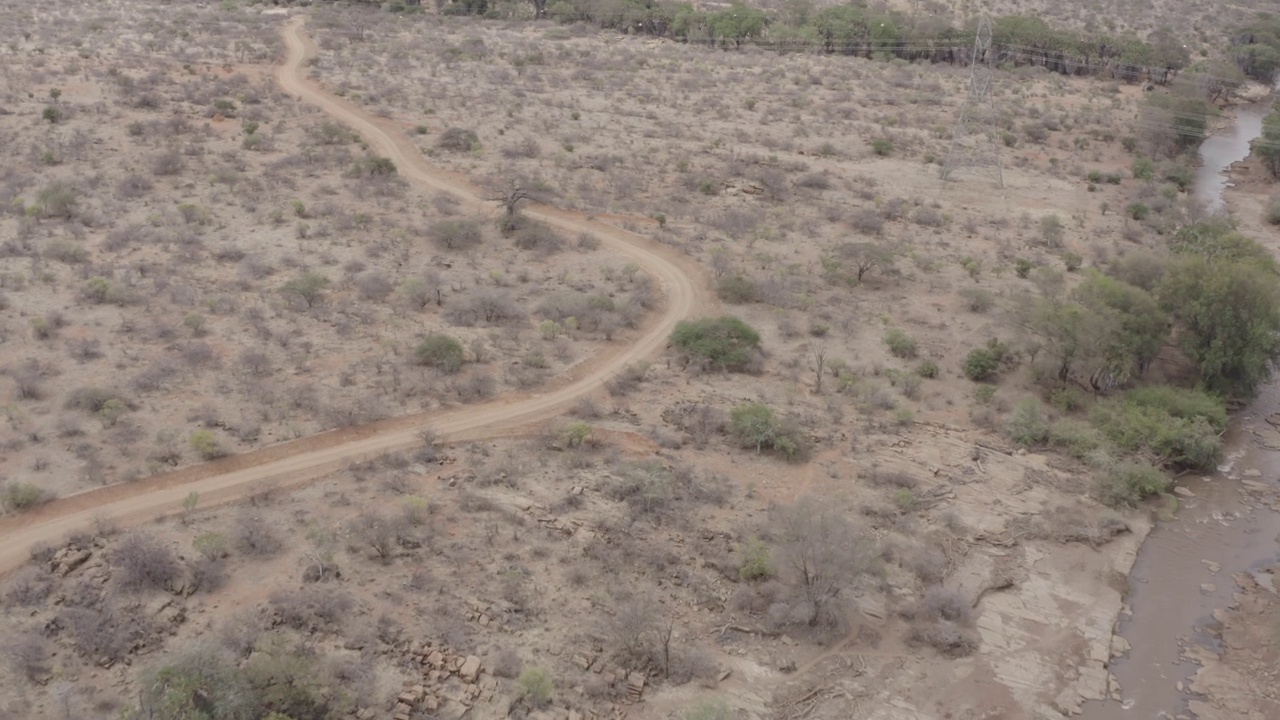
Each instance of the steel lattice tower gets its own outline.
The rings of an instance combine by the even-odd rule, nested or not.
[[[950,180],[958,170],[970,169],[981,174],[993,176],[999,187],[1003,187],[1001,143],[997,127],[997,117],[990,93],[992,82],[992,28],[989,18],[983,14],[979,21],[974,45],[969,92],[958,119],[948,157],[941,172],[942,180]]]

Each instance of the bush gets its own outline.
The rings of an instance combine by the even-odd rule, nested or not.
[[[702,359],[725,371],[745,371],[750,365],[760,341],[758,333],[743,321],[733,316],[679,322],[672,334],[672,343],[688,356]]]
[[[0,505],[6,510],[12,512],[21,511],[47,502],[52,498],[44,489],[32,484],[21,482],[11,482],[0,488]]]
[[[123,588],[130,591],[139,591],[145,589],[164,590],[170,588],[181,572],[177,559],[169,548],[151,536],[136,532],[125,536],[113,549],[110,556],[112,565],[116,570],[115,576]]]
[[[415,349],[415,357],[420,364],[451,374],[457,372],[462,366],[464,362],[464,350],[461,342],[451,336],[442,334],[427,336]]]
[[[739,576],[743,581],[761,580],[769,577],[772,571],[769,548],[759,538],[753,537],[745,545],[742,550],[742,561],[739,567]]]
[[[469,152],[479,147],[478,135],[473,131],[461,128],[453,127],[445,130],[436,141],[436,148],[451,152]]]
[[[1141,221],[1150,216],[1150,208],[1143,203],[1139,202],[1130,203],[1126,208],[1126,214],[1133,220]]]
[[[1105,446],[1107,442],[1105,437],[1098,430],[1088,423],[1080,420],[1065,418],[1053,424],[1049,431],[1048,441],[1050,445],[1063,451],[1075,458],[1082,460],[1086,459],[1096,450]]]
[[[884,335],[884,341],[888,347],[893,356],[905,359],[911,359],[916,357],[918,353],[918,347],[916,341],[899,328],[889,328]]]
[[[733,275],[721,278],[717,284],[717,293],[722,301],[733,304],[738,304],[754,302],[758,299],[758,291],[755,281],[741,275]]]
[[[799,431],[794,425],[777,417],[770,407],[762,403],[746,403],[736,407],[731,411],[729,432],[743,447],[754,448],[756,452],[769,451],[783,455],[788,460],[799,459],[803,454],[803,440]]]
[[[1049,425],[1043,414],[1039,401],[1034,398],[1027,398],[1020,402],[1006,423],[1006,431],[1014,442],[1027,446],[1036,446],[1045,443],[1050,437]]]
[[[1142,463],[1127,462],[1119,464],[1103,473],[1098,478],[1097,493],[1100,501],[1112,507],[1133,507],[1147,497],[1158,495],[1166,491],[1170,483],[1168,476],[1158,468]]]
[[[467,249],[479,245],[483,240],[483,234],[479,223],[472,220],[446,220],[433,223],[428,229],[428,237],[437,245],[446,249]]]
[[[969,379],[976,382],[986,381],[994,377],[1000,368],[1001,358],[989,347],[971,349],[963,364],[963,373]]]
[[[554,687],[550,672],[546,669],[541,667],[531,667],[522,671],[517,681],[518,692],[520,699],[534,708],[540,708],[546,706],[550,701],[554,691]]]
[[[1265,219],[1268,224],[1273,225],[1280,225],[1280,200],[1274,200],[1268,207],[1265,213]]]
[[[203,460],[210,461],[225,456],[226,452],[212,430],[202,429],[192,433],[189,439],[190,445]]]
[[[939,373],[939,368],[936,362],[932,360],[924,360],[916,369],[916,373],[919,377],[926,378],[936,378]]]
[[[882,138],[877,138],[872,143],[872,149],[876,156],[886,157],[893,153],[894,147],[893,143],[889,140]]]
[[[684,713],[684,720],[734,720],[735,714],[732,708],[723,700],[719,698],[702,700]]]
[[[1168,387],[1134,390],[1122,398],[1113,398],[1095,405],[1090,414],[1090,420],[1115,446],[1127,452],[1148,452],[1159,458],[1160,462],[1175,468],[1211,470],[1222,460],[1223,444],[1220,434],[1226,425],[1226,411],[1222,402],[1202,392]]]
[[[1029,276],[1030,272],[1035,268],[1035,264],[1031,261],[1024,258],[1018,258],[1015,263],[1015,273],[1018,278],[1025,279]]]
[[[960,296],[966,301],[966,306],[971,312],[980,313],[985,313],[994,305],[994,297],[991,292],[980,288],[965,287],[959,291]]]

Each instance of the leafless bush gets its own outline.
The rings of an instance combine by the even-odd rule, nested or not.
[[[47,569],[33,566],[26,566],[15,572],[6,582],[7,587],[4,598],[6,605],[14,605],[22,607],[34,606],[42,603],[52,592],[56,586],[55,580]]]
[[[50,649],[48,641],[35,632],[24,632],[5,640],[2,650],[14,672],[32,682],[44,684],[51,678]]]
[[[517,248],[535,252],[543,256],[552,254],[561,250],[564,245],[564,240],[558,233],[548,226],[540,222],[530,221],[521,225],[514,235],[514,243]]]
[[[634,390],[642,383],[649,368],[649,364],[645,362],[635,362],[627,365],[615,376],[604,384],[610,396],[619,397],[624,396]]]
[[[263,515],[252,512],[243,512],[237,517],[233,535],[233,541],[238,550],[248,555],[260,557],[267,557],[275,554],[283,548],[283,542],[274,531],[270,523]]]
[[[116,197],[121,200],[136,200],[144,196],[152,190],[154,186],[151,180],[145,176],[135,173],[127,176],[119,182],[116,188]]]
[[[873,485],[880,487],[890,487],[909,490],[917,487],[919,483],[916,477],[906,472],[883,469],[877,466],[873,466],[864,474],[868,481]]]
[[[309,585],[297,590],[280,590],[270,596],[269,605],[278,623],[304,633],[337,632],[343,627],[345,619],[355,603],[345,591],[329,586]]]
[[[394,288],[385,274],[377,270],[371,270],[360,274],[355,280],[355,284],[362,299],[377,302],[385,300],[391,293]]]
[[[117,571],[114,575],[121,588],[131,593],[149,589],[160,590],[169,589],[181,574],[181,568],[173,552],[159,540],[138,530],[124,536],[111,551],[110,560]]]
[[[469,220],[445,220],[434,223],[427,229],[427,234],[434,244],[444,249],[453,250],[466,250],[480,245],[484,238],[482,230],[478,222]]]
[[[966,657],[975,652],[979,646],[979,638],[973,630],[948,622],[940,622],[915,625],[907,633],[906,640],[909,645],[932,647],[945,657],[954,658]]]
[[[173,176],[179,174],[182,170],[184,166],[184,162],[181,153],[174,149],[163,151],[151,160],[151,168],[154,175],[161,176]]]
[[[939,585],[934,585],[927,590],[919,604],[918,616],[936,621],[945,621],[967,625],[972,623],[971,605],[968,599],[957,590]]]
[[[885,221],[876,211],[868,209],[863,209],[854,213],[849,220],[849,224],[854,230],[867,235],[880,235],[883,231]]]
[[[943,214],[935,208],[929,207],[920,207],[912,215],[912,221],[921,226],[936,228],[941,227],[945,224],[945,218]]]
[[[446,310],[446,316],[452,323],[462,326],[472,326],[480,324],[493,325],[511,325],[526,322],[526,316],[519,306],[507,292],[489,288],[476,288],[464,296],[452,302]]]
[[[436,143],[437,148],[451,152],[470,152],[479,142],[477,134],[471,130],[455,127],[451,127],[442,132]]]

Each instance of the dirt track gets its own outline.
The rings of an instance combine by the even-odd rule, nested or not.
[[[612,346],[581,364],[541,393],[508,396],[486,404],[397,418],[359,427],[341,429],[128,484],[113,485],[69,496],[26,513],[0,518],[0,577],[25,563],[32,545],[58,542],[70,533],[91,526],[99,517],[123,525],[140,523],[180,510],[183,499],[192,491],[200,495],[200,507],[229,502],[267,487],[284,488],[300,485],[368,457],[416,446],[420,431],[428,428],[444,441],[472,440],[511,433],[517,427],[557,416],[576,400],[595,390],[626,364],[655,355],[663,348],[675,324],[685,317],[714,310],[717,305],[700,268],[691,259],[665,246],[578,213],[533,203],[523,208],[524,213],[572,234],[589,233],[602,241],[603,247],[636,263],[659,284],[666,299],[661,312],[650,317],[632,344]],[[285,92],[313,104],[362,135],[375,153],[393,159],[401,176],[419,189],[450,193],[472,207],[488,204],[466,179],[428,165],[396,122],[373,116],[344,99],[329,94],[303,73],[304,62],[316,52],[315,44],[303,33],[304,17],[291,20],[282,31],[288,54],[275,73],[279,84]]]

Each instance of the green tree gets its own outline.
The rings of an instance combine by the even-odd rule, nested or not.
[[[1252,152],[1261,159],[1273,179],[1280,180],[1280,107],[1278,107],[1265,117],[1262,134],[1252,142]]]
[[[309,309],[323,300],[325,290],[330,283],[328,277],[316,271],[309,271],[304,274],[285,283],[282,289],[287,295],[301,299]]]
[[[718,318],[709,318],[678,323],[672,335],[672,343],[686,355],[708,361],[713,367],[726,371],[743,371],[748,368],[760,341],[759,334],[742,320],[732,316],[723,316]]]
[[[461,342],[451,336],[442,334],[435,334],[424,339],[415,350],[415,357],[420,364],[437,369],[446,373],[456,373],[462,366],[465,359],[465,352]]]
[[[240,669],[227,658],[207,648],[198,647],[186,651],[162,665],[142,674],[139,684],[140,708],[131,716],[139,720],[253,720],[261,715],[257,693]]]
[[[794,459],[801,453],[802,447],[798,430],[785,421],[778,418],[770,407],[762,403],[745,403],[734,408],[731,412],[729,431],[745,447],[754,448],[757,453],[767,450],[779,453],[788,459]]]
[[[1205,386],[1216,392],[1238,396],[1251,396],[1269,376],[1273,365],[1280,357],[1280,290],[1276,273],[1253,262],[1230,261],[1216,262],[1197,256],[1185,258],[1171,265],[1158,289],[1160,302],[1176,322],[1178,345],[1197,366]]]

